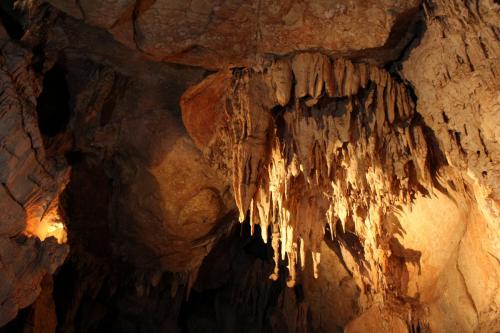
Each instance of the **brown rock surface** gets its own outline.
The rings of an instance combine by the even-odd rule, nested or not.
[[[359,296],[349,295],[362,311],[348,313],[344,320],[355,318],[345,329],[354,332],[382,330],[381,322],[386,322],[388,331],[400,332],[407,325],[438,331],[489,331],[496,329],[498,278],[496,239],[498,232],[491,226],[497,223],[494,201],[486,212],[483,202],[489,202],[468,189],[477,186],[438,149],[438,140],[416,112],[415,104],[405,86],[392,78],[388,73],[373,66],[341,59],[332,59],[319,54],[303,53],[277,61],[261,72],[250,70],[234,71],[232,87],[227,89],[226,118],[214,119],[225,124],[217,124],[220,140],[231,147],[232,157],[227,163],[233,168],[233,187],[242,222],[248,214],[251,224],[259,224],[264,242],[271,236],[276,267],[270,279],[277,279],[279,262],[286,260],[289,275],[288,286],[294,286],[303,279],[296,273],[311,261],[314,276],[319,275],[323,236],[334,238],[339,244],[340,255],[360,291]],[[314,293],[309,295],[313,313],[325,313]],[[465,258],[463,246],[471,250],[480,267]],[[305,284],[308,291],[329,287],[319,280],[317,285]],[[340,273],[330,266],[322,273],[338,279]],[[282,80],[278,86],[273,77],[294,79],[292,84]],[[447,211],[447,218],[434,216],[436,210]],[[188,131],[201,130],[187,120]],[[480,279],[482,287],[472,286],[472,279]],[[218,101],[210,112],[221,112]],[[342,309],[331,304],[331,310],[342,314]],[[452,314],[449,321],[441,320],[445,313]],[[345,326],[341,318],[331,326]],[[203,93],[197,93],[201,102],[207,100]],[[190,98],[190,105],[196,105],[196,98]],[[207,88],[202,82],[195,90]],[[186,109],[193,119],[193,108]],[[209,143],[204,149],[214,149]],[[323,325],[319,318],[315,325]],[[487,229],[494,232],[487,236]]]
[[[227,1],[205,0],[173,1],[169,0],[126,1],[110,1],[86,0],[70,1],[48,0],[56,7],[79,19],[83,19],[86,23],[106,29],[112,33],[116,39],[157,59],[212,68],[253,64],[264,54],[284,54],[300,50],[317,49],[335,53],[350,53],[380,48],[392,43],[391,31],[396,30],[395,23],[406,24],[398,21],[415,13],[420,3],[418,0],[406,1],[373,0],[356,3],[348,1],[335,2],[310,0],[299,3],[292,1]]]
[[[500,6],[497,1],[417,0],[322,1],[116,0],[8,0],[0,2],[0,317],[0,332],[335,332],[500,332],[500,235],[499,102],[498,71]]]
[[[54,274],[55,270],[62,264],[67,254],[68,250],[67,246],[59,245],[54,238],[49,238],[42,242],[34,238],[26,238],[21,236],[14,239],[0,238],[0,255],[2,259],[0,276],[2,283],[0,287],[0,296],[2,300],[0,308],[0,325],[4,325],[15,317],[18,310],[28,306],[36,300],[41,291],[40,285],[45,274]]]
[[[63,225],[49,214],[53,200],[57,201],[58,196],[67,181],[67,170],[55,161],[46,158],[41,134],[38,127],[36,106],[42,83],[31,67],[32,53],[13,41],[3,41],[1,51],[0,82],[1,86],[0,115],[0,207],[2,214],[0,221],[0,326],[14,318],[18,310],[31,304],[40,292],[40,282],[45,274],[53,274],[56,268],[62,264],[68,251],[67,245],[58,244],[55,238],[45,238],[56,234],[63,236]],[[22,234],[29,235],[27,239]]]
[[[75,216],[69,218],[76,228],[87,228],[87,219],[100,219],[95,228],[105,227],[113,236],[113,248],[111,256],[132,262],[139,267],[161,271],[186,272],[195,272],[212,245],[214,231],[233,205],[227,181],[218,177],[210,168],[183,128],[176,104],[180,93],[187,87],[186,82],[192,82],[202,75],[203,71],[195,69],[182,69],[137,59],[131,61],[137,54],[115,42],[97,53],[90,47],[102,37],[95,29],[87,32],[87,39],[72,45],[74,49],[99,56],[106,55],[111,65],[95,62],[88,62],[86,57],[69,51],[66,60],[73,70],[69,75],[70,89],[74,102],[74,122],[71,129],[74,134],[74,150],[83,155],[84,163],[73,170],[73,180],[78,186],[72,186],[68,194],[69,210],[77,212]],[[81,196],[87,197],[97,189],[92,186],[85,186],[87,174],[97,182],[94,187],[105,186],[109,192],[99,203],[103,212],[96,215],[90,212],[94,200],[89,196],[90,203],[78,201]],[[72,34],[79,27],[71,23],[65,27],[67,34]],[[123,53],[113,53],[115,47],[120,47]],[[75,232],[70,238],[79,236]],[[86,246],[87,250],[93,253],[92,249]]]
[[[500,273],[498,262],[500,255],[500,234],[498,230],[500,219],[500,169],[499,134],[500,114],[498,73],[500,64],[499,59],[498,27],[500,5],[492,1],[478,2],[473,6],[456,1],[441,1],[427,7],[428,23],[427,30],[420,43],[405,63],[403,72],[415,88],[415,92],[419,97],[418,111],[433,130],[448,161],[468,183],[472,203],[465,204],[468,209],[460,227],[463,231],[451,265],[457,276],[456,282],[450,281],[450,286],[444,286],[450,298],[456,298],[456,307],[465,309],[450,317],[462,318],[462,327],[467,327],[467,332],[473,328],[483,333],[498,330],[499,303],[498,296]],[[460,296],[453,293],[453,282],[465,288],[465,295]],[[446,311],[451,307],[441,304],[433,311]]]

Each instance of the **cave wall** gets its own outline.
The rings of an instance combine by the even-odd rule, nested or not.
[[[68,171],[64,166],[64,161],[49,158],[46,154],[42,134],[38,125],[37,108],[37,99],[42,92],[43,84],[42,77],[33,69],[33,53],[10,38],[6,30],[2,29],[0,33],[1,53],[1,84],[0,125],[1,139],[0,162],[0,205],[2,212],[2,219],[0,225],[0,282],[0,325],[4,325],[15,316],[18,310],[27,306],[34,302],[41,290],[40,284],[45,275],[51,275],[63,263],[68,251],[67,245],[62,244],[63,239],[62,224],[57,213],[57,204],[58,198],[67,181]],[[58,240],[46,236],[58,236]]]
[[[461,295],[454,295],[448,291],[447,301],[439,301],[429,309],[437,317],[446,313],[462,313],[459,317],[440,323],[434,319],[436,330],[447,330],[446,325],[457,325],[457,330],[474,330],[487,332],[498,330],[498,255],[499,233],[495,230],[499,220],[498,171],[498,108],[498,22],[498,4],[492,1],[471,3],[467,2],[452,1],[426,4],[427,29],[420,43],[403,63],[403,76],[412,84],[419,99],[418,111],[434,132],[450,166],[459,172],[466,183],[470,198],[463,206],[465,215],[461,227],[463,232],[449,264],[455,272],[446,277],[442,276],[437,280],[450,285],[461,284],[455,288],[466,291]]]

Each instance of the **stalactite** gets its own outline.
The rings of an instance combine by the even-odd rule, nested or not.
[[[234,72],[231,92],[227,96],[226,111],[231,135],[234,194],[242,222],[248,214],[251,225],[259,224],[264,241],[268,242],[268,227],[271,231],[276,267],[271,278],[276,279],[278,275],[278,258],[288,261],[289,286],[294,286],[298,278],[297,267],[305,267],[306,260],[312,260],[315,277],[320,263],[320,247],[327,225],[333,238],[339,221],[344,232],[354,233],[365,249],[374,249],[360,254],[359,260],[368,264],[372,271],[365,275],[374,287],[383,283],[377,267],[382,267],[389,253],[382,239],[382,224],[384,216],[398,205],[410,204],[419,184],[425,188],[430,186],[430,174],[427,168],[427,144],[422,128],[414,117],[415,104],[404,85],[394,79],[384,70],[362,63],[355,64],[345,58],[332,59],[318,53],[301,53],[289,58],[276,59],[270,67],[258,72],[250,69]],[[419,182],[410,181],[412,169],[416,170]]]

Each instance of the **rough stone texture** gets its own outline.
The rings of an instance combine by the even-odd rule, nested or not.
[[[180,102],[180,106],[182,110],[183,123],[186,125],[186,129],[196,145],[199,149],[203,150],[208,146],[214,146],[217,144],[212,140],[216,140],[217,126],[223,122],[225,102],[225,95],[230,83],[231,75],[230,71],[211,75],[200,83],[189,88],[184,94]]]
[[[378,48],[389,46],[395,51],[398,47],[392,44],[391,34],[398,20],[411,18],[420,4],[419,0],[406,1],[374,0],[360,2],[344,1],[324,1],[310,0],[298,3],[294,1],[255,0],[249,1],[192,0],[186,1],[157,0],[135,1],[130,0],[114,1],[86,0],[70,1],[48,0],[56,7],[77,18],[84,19],[86,23],[107,29],[116,39],[157,59],[212,68],[246,65],[261,61],[263,54],[284,54],[299,50],[317,49],[337,53],[354,53],[360,51],[372,50],[375,56]],[[410,26],[406,20],[404,27]]]
[[[176,272],[192,272],[196,277],[196,270],[212,245],[218,224],[229,212],[233,205],[229,184],[212,171],[183,128],[177,106],[178,97],[191,81],[198,80],[204,71],[195,69],[178,69],[172,66],[145,61],[139,58],[132,60],[137,54],[115,42],[95,53],[91,47],[103,37],[97,30],[87,30],[87,39],[71,45],[72,49],[67,51],[66,60],[72,70],[68,75],[74,115],[71,130],[74,134],[74,143],[72,149],[82,156],[84,162],[75,166],[72,181],[79,185],[72,186],[68,199],[69,211],[77,212],[69,221],[77,228],[87,229],[87,219],[100,219],[95,228],[105,226],[113,240],[111,257],[133,263],[139,268]],[[80,197],[96,191],[103,185],[106,189],[98,201],[103,213],[91,214],[92,198],[89,203],[79,202]],[[96,57],[106,56],[110,65],[87,60],[90,54]],[[64,32],[71,36],[78,27],[69,22]],[[87,177],[97,182],[95,187],[85,185]],[[69,238],[82,236],[75,232]],[[93,254],[91,247],[85,246]]]
[[[31,306],[25,308],[20,311],[19,312],[15,320],[6,325],[0,329],[3,332],[43,333],[46,332],[55,332],[57,325],[56,309],[54,299],[52,295],[53,289],[53,281],[52,274],[46,274],[40,282],[41,291],[38,297]]]
[[[53,274],[56,268],[63,262],[68,250],[67,245],[59,245],[54,238],[45,238],[53,235],[51,227],[63,228],[50,214],[52,201],[56,200],[67,179],[66,168],[58,166],[57,161],[46,159],[42,138],[38,128],[36,108],[38,95],[41,89],[41,82],[31,67],[32,56],[31,52],[12,41],[5,41],[5,34],[0,33],[1,47],[0,90],[0,207],[2,214],[0,221],[0,308],[0,326],[14,318],[18,310],[31,304],[40,292],[40,282],[45,274]],[[38,237],[45,241],[41,242],[32,237]],[[26,239],[23,233],[31,237]]]
[[[276,60],[261,72],[253,70],[235,70],[227,92],[226,103],[221,103],[219,94],[213,96],[200,90],[218,91],[226,86],[224,73],[210,77],[210,86],[203,82],[187,92],[182,102],[186,128],[196,137],[201,129],[208,139],[203,148],[209,156],[221,157],[220,163],[232,169],[235,200],[240,212],[240,222],[249,218],[251,225],[258,224],[265,243],[271,237],[276,268],[269,278],[278,279],[280,261],[287,263],[289,288],[303,280],[298,271],[319,276],[325,233],[337,243],[339,256],[349,272],[358,294],[351,292],[352,311],[331,324],[331,328],[345,326],[347,332],[386,331],[399,332],[407,328],[435,331],[493,331],[497,329],[498,251],[495,247],[498,233],[493,226],[498,223],[494,205],[484,208],[483,192],[471,192],[477,185],[439,149],[439,140],[417,112],[408,88],[395,80],[383,70],[361,63],[355,64],[340,58],[331,60],[322,54],[301,53],[290,57]],[[321,281],[313,287],[309,281],[303,285],[309,292],[311,311],[318,316],[326,312],[312,291],[330,286]],[[216,123],[203,129],[194,121],[197,110]],[[324,273],[329,280],[342,276],[330,261]],[[213,142],[229,146],[230,157],[210,152],[217,149]],[[215,102],[212,110],[206,111],[207,99]],[[436,210],[448,212],[446,217],[433,215]],[[316,316],[316,328],[325,324]],[[342,313],[333,303],[330,311]],[[468,250],[472,251],[474,259],[463,254]],[[225,111],[226,116],[212,116]],[[195,105],[206,105],[199,110]]]
[[[46,159],[42,138],[38,128],[36,111],[37,97],[40,92],[40,82],[31,68],[31,53],[12,42],[7,42],[2,49],[2,61],[1,82],[2,86],[1,115],[1,143],[0,160],[2,164],[0,176],[2,191],[2,203],[8,213],[5,221],[2,225],[2,236],[12,236],[27,228],[32,233],[37,233],[39,224],[49,208],[52,201],[58,194],[65,183],[67,175],[67,170],[57,164],[58,161]],[[42,232],[41,237],[45,238],[46,234]]]
[[[498,28],[500,4],[490,1],[317,1],[25,0],[0,2],[0,84],[0,210],[0,326],[14,317],[19,308],[26,307],[6,330],[76,332],[464,332],[496,332],[500,330],[499,290],[499,161]],[[64,231],[72,251],[58,272],[68,250]]]
[[[500,236],[498,228],[500,220],[500,153],[499,149],[500,129],[499,61],[500,47],[498,41],[500,6],[496,1],[475,1],[468,3],[457,1],[437,1],[426,6],[427,20],[427,30],[417,48],[413,50],[404,65],[403,74],[412,84],[419,99],[418,110],[428,125],[432,128],[449,163],[467,180],[473,203],[465,203],[468,210],[459,227],[462,236],[454,241],[458,247],[450,264],[458,276],[446,287],[450,298],[459,297],[451,292],[454,283],[465,287],[466,294],[455,300],[464,308],[456,318],[461,318],[462,329],[469,331],[473,328],[483,332],[499,330],[499,300],[498,293],[500,274],[498,263],[500,256]],[[451,307],[440,302],[431,311],[445,313]]]
[[[63,263],[68,251],[67,247],[59,245],[54,238],[49,238],[42,242],[34,238],[26,238],[21,236],[13,239],[0,238],[0,244],[1,270],[0,276],[2,283],[0,287],[0,296],[2,300],[0,308],[0,325],[4,325],[15,317],[19,309],[26,307],[36,300],[41,291],[40,283],[46,274],[53,274],[57,268]]]
[[[34,25],[24,36],[25,43],[36,45],[42,35],[47,50],[44,65],[46,73],[58,66],[72,69],[63,79],[69,90],[72,121],[56,136],[41,135],[36,112],[37,97],[40,93],[43,76],[33,71],[31,53],[10,40],[3,46],[2,109],[1,133],[2,137],[0,204],[8,212],[0,225],[1,237],[5,237],[5,256],[10,256],[16,242],[14,237],[23,232],[44,239],[50,235],[58,235],[52,226],[63,227],[58,211],[59,194],[67,183],[70,169],[66,163],[65,154],[74,165],[71,178],[73,199],[67,200],[74,210],[63,217],[72,217],[69,239],[78,254],[102,256],[96,243],[114,242],[112,247],[102,247],[111,260],[123,260],[134,264],[140,270],[180,272],[186,276],[180,280],[194,282],[196,271],[217,237],[216,222],[222,220],[233,205],[228,183],[212,172],[184,130],[176,106],[179,95],[187,85],[200,77],[202,70],[183,70],[146,61],[100,32],[80,26],[72,21],[44,34],[43,19],[40,26]],[[6,276],[2,299],[5,309],[2,313],[2,324],[13,318],[18,308],[32,304],[40,290],[39,284],[43,276],[61,265],[68,250],[66,245],[59,247],[46,240],[37,252],[32,245],[24,245],[32,256],[38,255],[40,260],[25,261],[22,256],[3,259]],[[95,54],[92,47],[107,37],[112,43]],[[104,56],[112,65],[93,62],[88,58]],[[103,181],[95,182],[94,170],[97,164]],[[107,199],[105,193],[106,181],[114,184]],[[21,265],[26,265],[22,276],[15,275]],[[86,31],[85,38],[79,38],[81,27]],[[108,230],[97,237],[95,230]],[[68,48],[68,40],[79,40]],[[62,48],[67,48],[64,57],[59,53]],[[82,155],[85,163],[79,166]],[[113,65],[122,69],[115,72]],[[31,292],[25,291],[28,283]],[[41,16],[48,13],[42,9]]]
[[[410,57],[404,64],[403,74],[412,84],[419,99],[419,111],[425,120],[434,131],[450,164],[468,173],[473,183],[484,189],[482,195],[488,200],[498,201],[500,197],[500,185],[498,181],[500,169],[498,162],[500,133],[497,125],[499,121],[499,83],[497,78],[500,66],[498,59],[500,48],[498,41],[498,33],[499,5],[491,0],[467,6],[459,2],[453,1],[449,3],[437,2],[434,7],[428,7],[428,27],[418,47],[412,51]]]

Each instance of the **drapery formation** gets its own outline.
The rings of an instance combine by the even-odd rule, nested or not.
[[[296,266],[305,267],[306,260],[312,260],[316,276],[320,259],[320,246],[326,230],[334,237],[340,225],[343,233],[351,233],[360,245],[358,254],[359,269],[367,270],[367,285],[377,286],[387,282],[383,277],[386,272],[390,250],[383,221],[388,214],[397,210],[398,205],[410,204],[417,190],[426,193],[432,190],[432,180],[429,162],[429,150],[424,127],[415,111],[415,103],[405,85],[394,78],[385,70],[363,63],[354,63],[345,59],[332,59],[321,54],[301,53],[290,58],[273,60],[269,67],[258,71],[250,69],[234,71],[226,106],[229,135],[232,154],[233,188],[241,222],[248,215],[251,225],[259,225],[263,239],[267,242],[270,229],[276,264],[275,272],[270,278],[277,279],[279,258],[288,260],[289,286],[294,286],[297,277]]]

